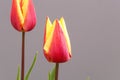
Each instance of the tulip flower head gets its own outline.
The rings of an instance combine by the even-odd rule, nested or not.
[[[71,48],[70,41],[66,27],[65,22],[63,16],[59,21],[58,19],[54,20],[53,25],[51,22],[48,16],[47,18],[45,27],[44,40],[44,47],[43,51],[44,49],[44,54],[48,61],[51,62],[60,63],[68,61],[71,57]]]
[[[11,16],[11,23],[16,30],[20,31],[24,31],[25,32],[29,31],[33,29],[36,23],[36,16],[35,11],[32,0],[12,0]]]

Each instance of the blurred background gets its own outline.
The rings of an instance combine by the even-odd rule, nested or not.
[[[67,62],[60,65],[59,80],[85,80],[89,76],[91,80],[119,80],[120,78],[120,0],[33,0],[36,11],[37,19],[37,23],[35,28],[30,32],[26,33],[26,37],[25,64],[26,62],[25,68],[25,72],[26,72],[31,64],[31,63],[36,52],[37,51],[39,52],[36,64],[33,70],[29,79],[30,80],[48,80],[48,71],[50,71],[54,65],[53,63],[48,63],[43,54],[43,36],[46,16],[49,16],[52,22],[55,18],[57,18],[64,17],[71,42],[72,48],[72,56],[71,60]],[[10,19],[11,6],[12,0],[0,0],[0,80],[16,80],[17,70],[19,64],[20,66],[21,62],[21,42],[22,34],[14,29],[11,24]]]

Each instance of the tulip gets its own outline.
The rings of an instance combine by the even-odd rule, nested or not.
[[[15,29],[19,31],[23,31],[26,32],[31,30],[35,27],[36,21],[36,16],[35,11],[32,0],[12,0],[11,16],[11,23]]]
[[[22,32],[22,48],[21,63],[21,80],[24,80],[24,72],[25,64],[24,66],[25,62],[24,59],[25,61],[25,32],[31,31],[35,26],[36,24],[36,16],[35,11],[32,0],[12,0],[11,16],[11,23],[15,29],[21,32]]]
[[[51,22],[49,18],[50,17],[47,17],[46,22],[45,28],[44,39],[44,46],[43,51],[44,49],[44,54],[46,58],[49,62],[60,63],[68,61],[71,57],[71,48],[70,41],[66,27],[65,22],[63,16],[59,21],[58,19],[54,20],[53,25]]]

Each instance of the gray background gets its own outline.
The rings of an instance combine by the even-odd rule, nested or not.
[[[85,80],[87,76],[90,76],[91,80],[119,80],[120,78],[120,24],[120,0],[33,0],[36,11],[37,19],[37,23],[35,29],[28,33],[26,33],[26,66],[25,71],[27,71],[31,63],[33,58],[36,51],[39,51],[39,53],[36,64],[32,73],[29,80],[48,80],[48,75],[47,77],[48,72],[53,66],[55,64],[49,63],[47,62],[43,54],[42,48],[43,44],[43,37],[45,21],[46,16],[49,16],[52,22],[55,18],[61,18],[59,17],[64,16],[71,41],[72,49],[72,59],[66,63],[60,65],[59,80]],[[10,14],[11,4],[12,0],[0,0],[0,80],[16,80],[17,68],[18,66],[21,62],[21,33],[16,31],[12,26],[10,22]]]

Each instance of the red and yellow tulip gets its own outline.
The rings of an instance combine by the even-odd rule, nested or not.
[[[48,61],[51,62],[59,63],[68,61],[71,57],[71,46],[70,41],[66,27],[65,22],[63,16],[59,21],[58,19],[54,20],[53,25],[51,22],[48,16],[47,18],[45,27],[44,40],[44,46],[43,51],[44,49],[44,54]]]
[[[26,32],[31,30],[35,27],[36,23],[36,16],[35,11],[32,0],[12,0],[12,4],[11,15],[11,22],[14,28],[19,31],[23,31]]]

